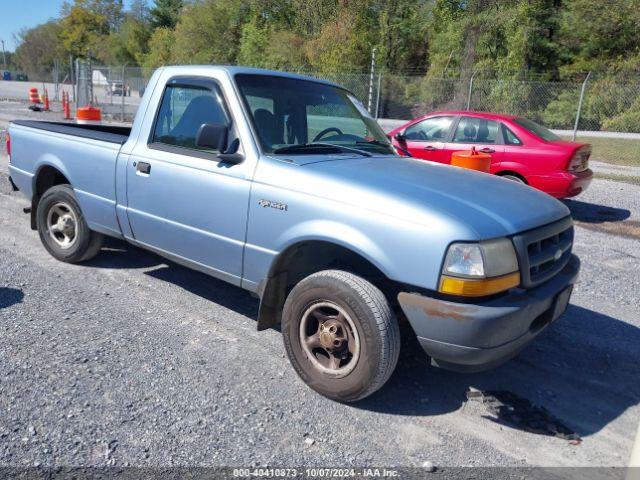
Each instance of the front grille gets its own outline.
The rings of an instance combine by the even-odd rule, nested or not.
[[[563,269],[569,261],[573,242],[573,225],[571,217],[566,218],[548,225],[528,231],[513,237],[520,266],[521,280],[522,287],[527,288],[534,287],[550,279]]]

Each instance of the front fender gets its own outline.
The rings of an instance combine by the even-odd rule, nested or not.
[[[315,219],[296,224],[284,231],[277,239],[277,250],[282,253],[293,245],[307,241],[323,241],[341,246],[356,253],[367,260],[387,276],[390,277],[393,265],[391,258],[371,237],[354,227],[338,221]]]

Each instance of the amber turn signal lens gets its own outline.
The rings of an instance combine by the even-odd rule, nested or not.
[[[502,292],[519,285],[520,283],[520,277],[519,272],[514,272],[509,274],[497,277],[480,279],[473,279],[452,277],[444,275],[441,276],[439,292],[447,294],[463,296],[476,297],[486,296]]]

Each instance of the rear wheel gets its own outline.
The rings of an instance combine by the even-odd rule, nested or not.
[[[527,185],[527,182],[521,176],[511,173],[502,173],[497,175],[503,178],[523,184]]]
[[[283,339],[289,359],[302,380],[322,395],[341,402],[357,401],[375,392],[388,380],[396,365],[400,347],[400,336],[397,322],[382,292],[365,279],[347,272],[335,270],[326,270],[309,276],[296,285],[288,296],[284,308],[282,325]]]
[[[47,251],[57,259],[65,262],[74,263],[85,261],[95,256],[102,246],[103,236],[90,230],[83,216],[72,189],[69,185],[57,185],[52,187],[44,193],[38,204],[36,215],[38,231],[42,242]]]

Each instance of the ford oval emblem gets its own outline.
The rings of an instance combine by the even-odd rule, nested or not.
[[[554,256],[554,260],[556,261],[560,259],[562,255],[562,250],[559,249],[555,252]]]

